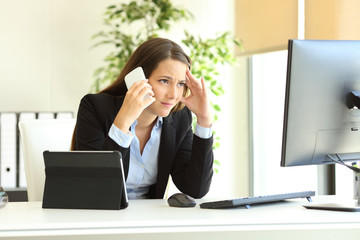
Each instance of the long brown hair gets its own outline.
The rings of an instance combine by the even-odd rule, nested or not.
[[[127,74],[131,71],[137,67],[141,66],[144,71],[145,76],[147,79],[156,68],[160,62],[164,60],[169,59],[177,60],[186,64],[190,70],[191,64],[191,60],[185,53],[181,47],[176,43],[168,39],[162,38],[151,38],[140,45],[132,54],[123,68],[115,81],[107,87],[98,93],[106,93],[113,96],[125,96],[127,89],[124,79]],[[174,112],[182,109],[184,106],[182,102],[179,102],[170,112]],[[75,127],[71,145],[71,149],[74,150],[75,148],[76,136],[76,127]],[[185,86],[183,96],[187,96],[189,93],[189,89]]]

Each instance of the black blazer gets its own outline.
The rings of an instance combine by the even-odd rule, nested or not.
[[[212,148],[213,142],[213,138],[207,139],[200,138],[193,134],[192,127],[192,116],[190,110],[186,107],[179,111],[171,114],[163,119],[161,137],[159,151],[157,183],[151,186],[149,192],[149,198],[163,198],[169,177],[171,175],[174,183],[179,190],[195,198],[200,198],[208,193],[213,173],[213,153]],[[103,93],[98,94],[88,94],[82,99],[79,107],[75,132],[76,141],[74,150],[118,150],[122,153],[125,176],[127,178],[129,168],[130,148],[123,148],[111,139],[108,135],[109,130],[123,102],[123,97],[116,97]]]

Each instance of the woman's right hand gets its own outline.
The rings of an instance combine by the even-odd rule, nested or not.
[[[128,133],[130,127],[133,122],[138,118],[145,108],[151,104],[155,101],[154,93],[150,84],[148,84],[148,80],[141,80],[143,81],[138,81],[133,84],[127,92],[125,96],[124,101],[114,121],[115,126],[125,133]],[[149,95],[150,97],[146,96]]]

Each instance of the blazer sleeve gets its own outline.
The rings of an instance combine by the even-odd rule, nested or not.
[[[172,178],[179,190],[195,198],[201,198],[207,194],[210,188],[213,172],[213,162],[214,158],[213,153],[213,137],[207,139],[203,139],[195,135],[192,130],[192,116],[190,111],[188,109],[188,115],[186,121],[182,120],[182,123],[187,122],[187,129],[186,133],[180,142],[177,149],[171,172]]]
[[[121,105],[119,99],[105,94],[89,94],[84,96],[80,103],[77,116],[77,121],[74,134],[76,140],[75,143],[75,150],[116,150],[121,152],[123,159],[128,158],[129,148],[124,148],[120,146],[108,136],[108,133],[110,128]],[[128,166],[124,166],[125,170]]]

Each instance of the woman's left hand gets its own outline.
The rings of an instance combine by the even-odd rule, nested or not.
[[[190,91],[190,96],[181,98],[181,102],[183,103],[196,115],[198,124],[203,127],[210,127],[212,124],[212,120],[210,108],[210,104],[207,93],[204,79],[202,76],[201,80],[197,80],[191,73],[187,68],[186,77],[186,84]]]

